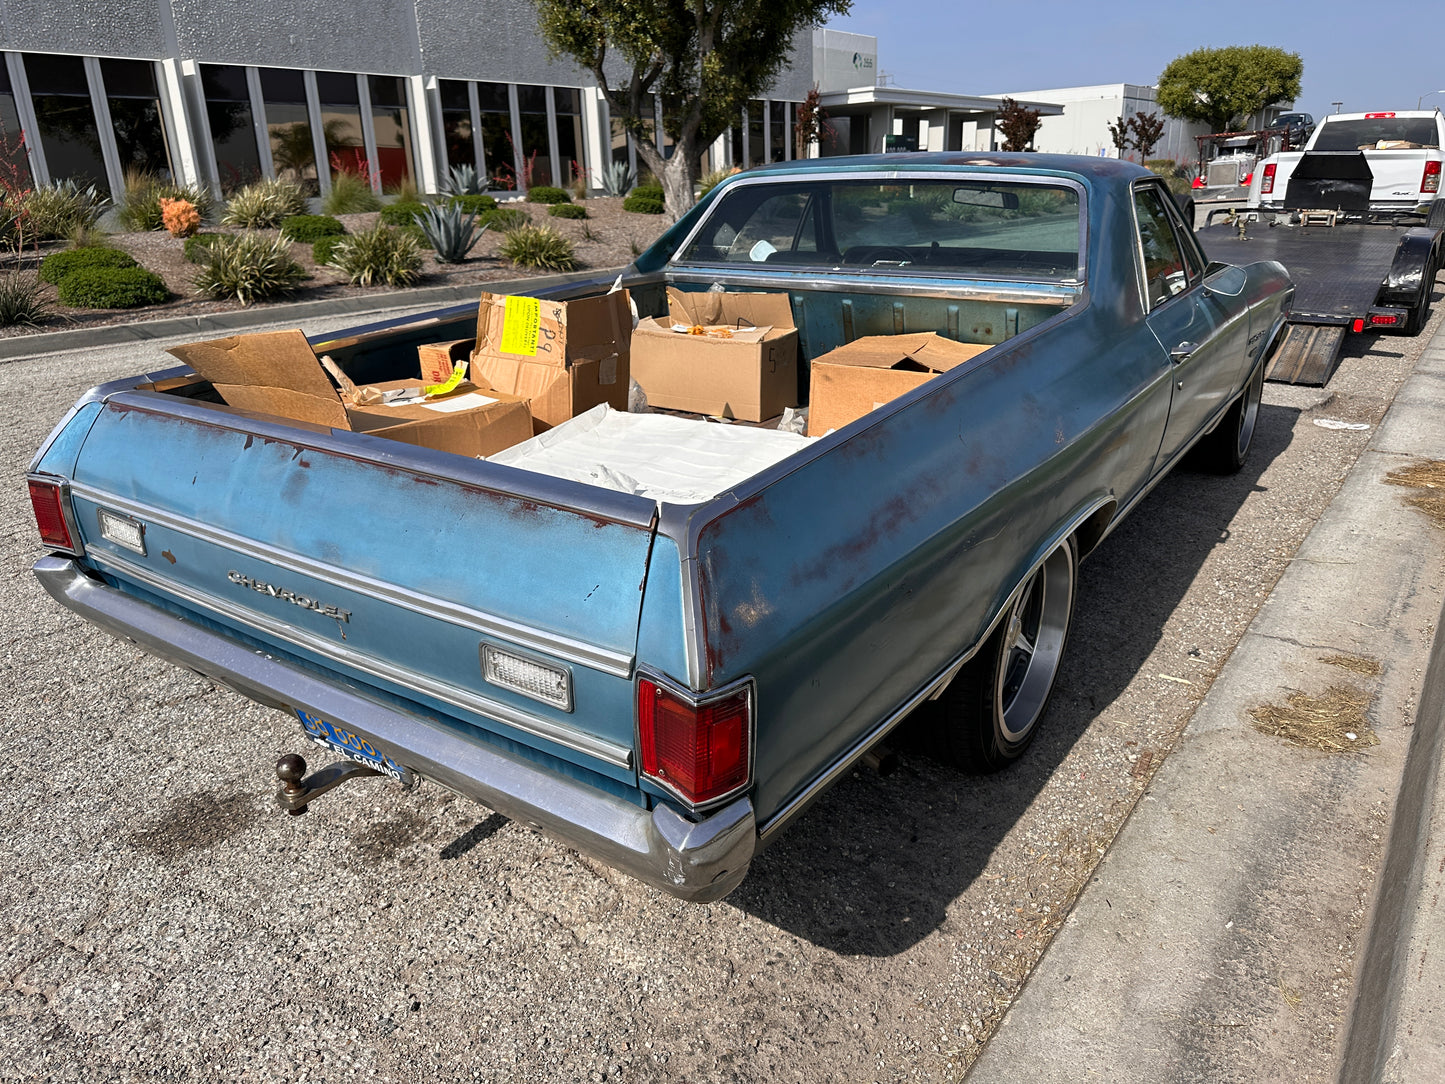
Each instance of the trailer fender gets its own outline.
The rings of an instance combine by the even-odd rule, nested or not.
[[[1438,267],[1441,244],[1441,231],[1422,227],[1408,229],[1401,237],[1389,271],[1383,280],[1379,296],[1379,304],[1399,304],[1408,307],[1414,304],[1419,297],[1423,286]]]

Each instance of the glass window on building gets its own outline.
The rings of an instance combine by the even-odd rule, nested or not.
[[[526,187],[552,185],[556,172],[551,156],[546,103],[546,86],[517,85],[524,182]]]
[[[18,193],[32,186],[33,182],[23,132],[7,67],[0,61],[0,188],[11,193]]]
[[[612,162],[630,163],[629,141],[625,128],[619,119],[613,114],[610,121],[610,135],[611,157]]]
[[[121,168],[125,173],[140,173],[169,179],[173,174],[153,61],[101,59],[99,64]]]
[[[741,125],[730,129],[727,135],[730,145],[730,158],[732,165],[736,168],[745,168],[745,157],[743,151],[743,129]]]
[[[222,192],[229,193],[260,178],[262,174],[245,67],[202,64],[200,68],[200,76]]]
[[[392,191],[412,175],[413,143],[404,78],[389,76],[369,76],[369,85],[373,127],[377,157],[376,165],[383,190]]]
[[[83,59],[78,56],[24,54],[23,59],[37,123],[39,139],[52,180],[73,180],[83,185],[95,184],[104,190],[108,185],[98,128],[91,102]]]
[[[787,136],[786,122],[788,103],[773,100],[770,104],[769,119],[769,161],[784,161],[791,157],[787,144]]]
[[[261,68],[259,72],[264,107],[274,169],[278,178],[298,184],[309,194],[314,196],[319,192],[318,175],[303,73],[297,70]]]
[[[343,172],[358,176],[370,183],[374,165],[367,160],[361,117],[360,93],[354,73],[317,72],[316,77],[323,135],[328,157],[328,167],[333,178]]]
[[[649,146],[656,147],[656,112],[655,95],[645,93],[642,97],[641,110],[641,124],[644,134],[643,138]],[[639,157],[638,167],[639,175],[647,168]]]
[[[500,190],[511,190],[517,187],[511,128],[511,115],[507,83],[477,82],[477,86],[480,114],[482,143],[489,188]]]
[[[477,159],[472,122],[468,85],[466,81],[441,79],[438,84],[448,167],[468,166],[477,167]]]
[[[558,152],[563,183],[570,184],[585,173],[584,158],[584,144],[581,115],[582,111],[581,92],[574,88],[553,87],[556,118]]]
[[[767,161],[767,152],[766,133],[764,125],[765,118],[764,103],[759,100],[750,100],[747,109],[748,141],[748,167],[755,166]]]

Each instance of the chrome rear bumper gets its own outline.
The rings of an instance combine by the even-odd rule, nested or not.
[[[97,625],[155,655],[221,683],[261,703],[286,711],[306,710],[346,726],[366,738],[400,764],[510,818],[542,830],[558,840],[676,896],[694,902],[710,902],[724,896],[743,880],[756,848],[757,830],[751,800],[742,797],[695,824],[663,804],[649,811],[473,741],[418,716],[403,712],[201,627],[88,577],[75,560],[52,555],[37,560],[33,570],[50,596]]]

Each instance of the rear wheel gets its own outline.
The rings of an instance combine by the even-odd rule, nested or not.
[[[1255,429],[1262,395],[1262,388],[1265,364],[1260,364],[1243,393],[1230,408],[1215,430],[1201,440],[1195,450],[1196,462],[1205,469],[1222,474],[1237,473],[1247,460]]]
[[[1416,335],[1424,328],[1429,318],[1429,311],[1433,286],[1433,265],[1428,269],[1431,273],[1426,281],[1422,283],[1421,292],[1416,304],[1409,309],[1404,328],[1404,333],[1411,336]]]
[[[1017,592],[994,632],[954,679],[942,697],[941,742],[946,758],[962,769],[981,773],[999,770],[1020,756],[1032,741],[1052,691],[1059,670],[1072,617],[1077,569],[1077,552],[1072,538],[1058,546]]]

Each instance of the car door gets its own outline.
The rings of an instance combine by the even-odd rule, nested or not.
[[[1171,405],[1158,462],[1166,464],[1191,441],[1219,407],[1229,382],[1222,377],[1220,328],[1229,322],[1226,310],[1203,288],[1204,257],[1191,236],[1186,236],[1170,197],[1158,183],[1146,182],[1134,188],[1133,199],[1141,262],[1143,297],[1148,310],[1147,323],[1168,357],[1171,368]]]

